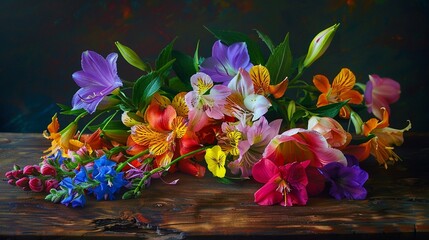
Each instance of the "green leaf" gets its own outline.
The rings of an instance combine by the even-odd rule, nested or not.
[[[233,184],[235,183],[231,180],[225,177],[223,178],[216,177],[216,180],[221,183],[226,184]]]
[[[312,113],[321,116],[325,117],[329,117],[333,118],[338,115],[339,112],[341,108],[347,104],[349,100],[341,102],[335,103],[334,103],[317,108],[313,109],[307,109]]]
[[[273,53],[275,48],[273,43],[269,37],[265,34],[257,30],[256,31],[259,37],[267,46],[271,53]]]
[[[256,42],[251,39],[246,35],[242,33],[233,31],[221,30],[216,30],[205,27],[208,31],[212,33],[215,37],[224,42],[225,44],[230,45],[234,43],[241,42],[246,42],[248,51],[250,58],[251,62],[254,64],[264,64],[265,60],[263,56],[261,51]]]
[[[198,41],[196,46],[196,50],[195,51],[193,60],[195,71],[198,72],[199,70],[199,53],[198,55],[199,47],[199,41]]]
[[[172,52],[174,43],[176,39],[176,38],[166,46],[159,54],[155,64],[156,68],[157,69],[158,69],[164,66],[169,62],[172,60]]]
[[[287,77],[292,73],[292,56],[291,51],[289,45],[289,34],[287,34],[283,42],[276,47],[273,52],[270,56],[267,62],[266,66],[269,71],[271,79],[271,84],[274,85],[279,83]]]
[[[115,44],[123,57],[129,64],[141,70],[148,72],[151,70],[150,66],[142,61],[141,59],[133,50],[126,46],[116,41]]]
[[[57,103],[57,104],[60,108],[60,113],[64,115],[72,115],[77,116],[81,114],[86,111],[84,109],[80,109],[72,110],[72,108],[66,105]]]
[[[173,56],[176,60],[174,64],[173,65],[173,69],[176,74],[182,82],[183,83],[190,86],[190,77],[197,72],[194,65],[194,61],[192,57],[181,52],[173,49],[172,54]]]
[[[370,134],[367,136],[361,136],[363,135],[353,136],[353,137],[350,143],[350,145],[359,145],[363,143],[367,142],[372,139],[372,138],[376,136],[374,134]]]

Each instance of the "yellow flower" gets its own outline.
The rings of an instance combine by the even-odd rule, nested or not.
[[[213,175],[217,177],[222,178],[224,177],[226,173],[225,164],[226,158],[226,154],[222,151],[220,146],[218,145],[217,145],[212,148],[206,150],[205,159],[208,166],[209,171],[212,172]]]

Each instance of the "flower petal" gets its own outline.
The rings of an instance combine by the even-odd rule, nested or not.
[[[279,174],[279,170],[277,166],[272,161],[268,159],[262,158],[261,160],[256,163],[253,167],[252,171],[252,175],[255,180],[262,183],[266,183],[274,176],[278,174]]]

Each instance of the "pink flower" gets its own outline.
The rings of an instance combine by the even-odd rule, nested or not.
[[[308,181],[305,169],[311,161],[289,163],[283,166],[277,166],[270,160],[263,158],[254,165],[252,173],[255,180],[265,184],[254,194],[255,202],[261,205],[272,205],[280,203],[283,206],[302,205],[306,205],[308,198],[306,188]]]
[[[347,162],[345,156],[340,150],[329,147],[327,140],[317,131],[307,130],[299,128],[293,128],[273,138],[266,148],[262,156],[274,162],[278,167],[288,163],[299,162],[310,160],[310,166],[319,168],[331,162],[339,162],[346,166]]]
[[[27,177],[23,177],[19,179],[15,182],[16,186],[20,187],[25,190],[26,189],[30,188],[29,187],[29,178]]]
[[[37,165],[28,165],[23,168],[23,174],[28,175],[35,175],[39,174],[40,167]]]
[[[49,179],[45,181],[45,192],[48,192],[49,193],[51,189],[57,189],[59,185],[59,184],[58,180],[54,179]]]
[[[264,118],[266,117],[262,117],[255,122],[251,126],[240,124],[236,127],[242,134],[244,139],[238,143],[238,148],[240,153],[238,159],[230,163],[228,166],[231,170],[233,174],[238,174],[238,171],[241,170],[241,177],[247,177],[251,176],[252,172],[252,168],[254,164],[262,158],[262,155],[266,147],[271,140],[273,138],[278,134],[281,124],[281,120],[275,120],[270,123]]]
[[[351,134],[344,130],[343,128],[335,119],[327,117],[320,117],[314,116],[309,119],[308,124],[308,130],[314,130],[318,132],[327,140],[328,144],[332,147],[341,149],[349,144],[352,138]]]
[[[377,75],[373,74],[374,75],[369,75],[369,80],[367,83],[364,95],[366,105],[369,113],[373,113],[378,119],[382,119],[383,113],[382,115],[381,108],[384,107],[390,114],[390,109],[389,105],[395,102],[399,99],[401,91],[400,88],[400,84],[394,80],[389,78],[382,78]]]

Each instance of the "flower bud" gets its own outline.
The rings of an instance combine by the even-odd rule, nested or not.
[[[59,184],[58,180],[54,179],[49,179],[45,181],[45,190],[46,192],[50,192],[51,189],[57,189],[59,185]]]
[[[318,34],[316,36],[312,41],[310,44],[308,52],[303,64],[304,67],[308,67],[315,61],[320,57],[322,56],[329,46],[335,34],[337,28],[338,28],[339,24],[336,24],[324,30]]]
[[[340,148],[344,147],[350,143],[351,139],[351,134],[345,131],[343,128],[335,119],[327,117],[320,117],[314,116],[309,119],[308,124],[308,129],[316,131],[320,133],[327,141],[330,146],[336,148]]]
[[[12,185],[16,185],[15,181],[16,183],[15,179],[9,179],[8,182],[8,184]]]
[[[28,183],[31,190],[35,192],[39,192],[43,191],[44,187],[42,180],[38,178],[31,178]]]
[[[364,123],[363,122],[359,115],[354,112],[351,112],[350,116],[350,120],[351,119],[355,129],[356,133],[357,134],[361,134],[362,132]]]
[[[12,171],[13,173],[13,170],[12,170],[10,171],[9,171],[5,173],[5,177],[8,179],[14,179]]]
[[[57,171],[56,171],[55,167],[52,166],[52,165],[45,163],[41,166],[40,171],[40,172],[42,175],[49,176],[55,176],[57,175]]]
[[[35,175],[39,173],[39,171],[40,167],[36,165],[28,165],[23,168],[23,174],[28,175]]]
[[[28,177],[24,177],[19,179],[15,182],[15,185],[24,189],[29,187],[29,179]]]
[[[21,170],[13,170],[12,173],[13,178],[18,179],[22,178],[23,176],[23,170],[19,169]]]

